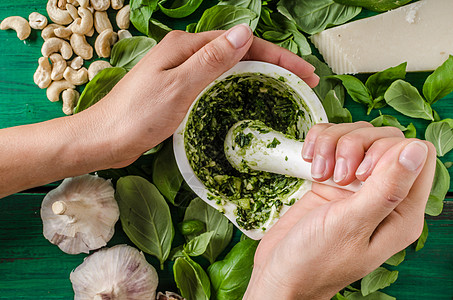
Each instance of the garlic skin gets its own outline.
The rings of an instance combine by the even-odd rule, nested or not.
[[[103,247],[110,240],[114,233],[114,226],[119,217],[119,210],[118,205],[114,197],[114,190],[110,181],[94,175],[86,175],[65,179],[60,186],[48,193],[43,200],[41,208],[41,216],[43,223],[43,234],[50,242],[57,245],[63,251],[69,254],[89,253],[89,251]]]
[[[147,262],[143,254],[133,247],[126,245],[117,245],[113,247],[102,249],[87,257],[81,265],[71,272],[70,277],[73,287],[75,293],[74,300],[148,300],[155,299],[158,282],[158,276],[154,267]]]
[[[159,292],[157,295],[157,296],[156,300],[186,300],[186,299],[177,294],[173,292],[166,291],[164,295],[162,292]]]

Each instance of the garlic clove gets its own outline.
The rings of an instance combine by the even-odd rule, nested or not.
[[[72,283],[75,294],[74,300],[116,299],[141,300],[148,300],[155,299],[158,282],[158,276],[156,270],[146,260],[143,254],[136,249],[127,245],[117,245],[117,246],[102,249],[87,257],[82,264],[75,269],[70,275],[70,279]]]
[[[60,186],[48,193],[43,201],[41,209],[41,217],[43,221],[43,235],[52,243],[58,245],[61,250],[70,254],[87,253],[91,250],[100,248],[106,245],[113,235],[114,231],[114,226],[119,217],[119,211],[117,203],[114,197],[114,190],[110,181],[93,175],[83,175],[77,177],[65,179]]]

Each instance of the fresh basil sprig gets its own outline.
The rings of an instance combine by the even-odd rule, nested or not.
[[[406,250],[405,249],[395,254],[386,261],[385,264],[387,264],[393,266],[397,266],[403,262],[405,258],[406,254]]]
[[[448,59],[430,75],[428,77],[425,82],[423,86],[423,94],[426,99],[428,103],[433,104],[437,101],[443,98],[452,92],[453,92],[453,57],[451,54]]]
[[[361,291],[363,296],[366,296],[378,290],[386,287],[395,282],[398,276],[398,271],[390,271],[382,267],[378,267],[378,268],[367,275],[361,280]]]
[[[251,21],[250,26],[253,32],[256,28],[259,21],[262,9],[262,1],[260,0],[222,0],[216,5],[228,5],[250,9],[252,11],[256,14],[256,17]]]
[[[431,189],[427,204],[425,208],[425,213],[432,216],[438,216],[442,212],[443,208],[443,202],[450,187],[450,176],[448,171],[444,164],[438,158],[436,161],[436,168],[434,178]]]
[[[425,132],[425,136],[426,140],[430,141],[436,148],[438,157],[441,157],[453,149],[453,119],[445,119],[438,122],[434,122],[428,125]]]
[[[214,30],[226,30],[231,28],[239,24],[245,23],[251,25],[254,20],[259,17],[255,12],[250,9],[242,7],[238,7],[231,5],[216,5],[204,11],[204,12],[196,26],[194,32],[200,32]]]
[[[149,26],[152,14],[157,10],[158,4],[158,0],[130,0],[130,19],[135,28],[147,36],[149,35]]]
[[[415,138],[416,136],[416,129],[412,122],[406,127],[400,124],[400,122],[395,117],[388,115],[381,115],[378,117],[369,122],[375,127],[390,126],[395,127],[401,130],[404,134],[406,138]]]
[[[341,102],[337,96],[335,90],[331,90],[324,99],[322,103],[327,115],[329,122],[336,123],[348,123],[352,122],[352,118],[351,114],[347,108],[343,108]]]
[[[154,39],[142,36],[133,37],[121,40],[113,46],[111,54],[110,63],[113,66],[118,67],[122,67],[129,71],[144,57],[149,50],[157,44],[157,43]]]
[[[178,257],[175,261],[173,268],[174,278],[177,286],[181,292],[181,296],[189,300],[193,299],[200,300],[209,300],[211,293],[210,281],[208,276],[201,266],[197,263],[188,257]]]

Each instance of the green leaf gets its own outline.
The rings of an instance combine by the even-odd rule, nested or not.
[[[352,118],[351,114],[348,109],[344,108],[343,107],[340,101],[336,95],[335,90],[331,90],[326,96],[322,103],[327,115],[329,122],[336,123],[348,123],[352,122]]]
[[[424,226],[421,234],[417,241],[415,251],[417,251],[421,250],[424,246],[428,237],[428,225],[425,219],[424,224]]]
[[[428,102],[428,103],[432,104],[450,94],[453,90],[453,57],[451,54],[448,59],[431,74],[426,80],[423,86],[423,94]]]
[[[269,31],[265,31],[267,32],[264,32],[262,37],[267,40],[273,42],[277,42],[285,40],[290,37],[291,37],[292,34],[289,32],[270,31]]]
[[[172,18],[183,18],[188,16],[194,12],[200,6],[203,1],[204,0],[176,0],[172,2],[169,8],[168,8],[162,5],[169,1],[165,0],[164,0],[160,2],[159,1],[158,5],[161,11],[166,15]]]
[[[393,82],[389,88],[385,93],[384,97],[386,102],[392,107],[399,112],[407,116],[414,118],[420,118],[428,120],[433,120],[433,114],[432,110],[430,106],[421,96],[416,88],[409,83],[402,80],[398,80]]]
[[[180,231],[182,235],[191,235],[196,234],[204,230],[205,230],[205,225],[202,221],[196,220],[187,220],[178,224],[178,228]]]
[[[181,296],[189,300],[209,300],[211,292],[210,289],[210,283],[209,278],[203,269],[194,261],[187,257],[178,257],[173,265],[173,269],[175,281],[177,286],[181,292]]]
[[[142,154],[145,155],[150,155],[155,154],[161,150],[163,146],[164,142],[161,143],[154,147]]]
[[[195,32],[200,32],[214,30],[226,30],[231,28],[239,24],[245,23],[251,25],[252,21],[257,17],[256,13],[249,9],[248,8],[238,7],[230,5],[216,5],[204,11],[204,12],[196,26]]]
[[[149,25],[153,12],[157,10],[158,0],[130,0],[130,19],[135,28],[139,31],[147,36],[149,35]]]
[[[224,250],[231,240],[233,232],[233,226],[225,216],[199,198],[194,198],[187,208],[185,213],[184,220],[198,220],[202,222],[206,225],[206,232],[214,231],[214,234],[203,256],[213,263],[219,254]],[[190,235],[186,237],[190,240],[194,237]]]
[[[397,266],[402,262],[404,261],[406,255],[406,251],[405,249],[395,254],[386,261],[385,263],[392,266]]]
[[[187,25],[186,28],[186,32],[193,33],[195,33],[196,28],[197,24],[198,23],[191,23]]]
[[[295,54],[299,53],[298,52],[298,46],[292,39],[288,39],[282,42],[276,43],[277,45],[286,49],[287,49]]]
[[[445,119],[438,122],[434,122],[428,125],[425,132],[425,139],[431,142],[435,146],[438,156],[441,157],[443,156],[453,149],[453,119]]]
[[[155,186],[142,177],[136,176],[127,176],[119,179],[117,183],[115,197],[119,205],[121,222],[124,231],[134,244],[142,251],[155,256],[159,259],[162,267],[169,254],[174,235],[174,230],[168,205],[163,197]]]
[[[438,158],[436,161],[436,168],[433,183],[428,200],[425,210],[425,213],[432,216],[438,216],[442,212],[443,208],[443,202],[450,187],[450,176],[448,171],[444,164]]]
[[[372,75],[368,78],[365,84],[374,99],[382,97],[382,101],[385,93],[392,83],[400,78],[401,80],[405,79],[406,73],[406,68],[407,64],[406,62],[394,67],[392,67]]]
[[[173,146],[171,142],[166,142],[162,150],[156,154],[156,158],[153,165],[152,180],[154,184],[166,199],[173,204],[176,196],[180,188],[183,181],[183,178],[179,170],[174,154],[173,150]]]
[[[342,295],[338,292],[331,300],[347,300],[347,299],[346,297]]]
[[[149,50],[157,44],[155,40],[147,37],[141,36],[137,36],[135,37],[127,38],[120,41],[113,46],[111,54],[110,65],[117,67],[122,67],[129,71],[144,57]]]
[[[353,76],[349,75],[334,75],[329,77],[330,78],[341,80],[348,93],[354,101],[368,106],[369,107],[373,105],[373,99],[368,89],[360,80]]]
[[[75,108],[74,113],[78,113],[84,110],[93,105],[106,96],[111,90],[127,73],[126,69],[119,67],[113,68],[108,68],[101,71],[87,84],[84,90],[81,95],[78,103]]]
[[[320,32],[330,26],[343,24],[351,19],[360,13],[361,8],[356,6],[347,6],[336,3],[332,0],[319,0],[315,1],[311,0],[300,0],[296,1],[292,0],[280,0],[277,5],[278,11],[290,19],[294,21],[301,30],[309,34],[314,34]]]
[[[370,294],[366,296],[363,296],[361,292],[356,292],[345,294],[347,300],[396,300],[396,298],[388,295],[384,293],[377,291],[375,292]]]
[[[382,267],[378,267],[378,268],[364,277],[361,281],[361,291],[363,296],[366,296],[378,290],[386,287],[395,282],[398,276],[398,271],[390,271]]]
[[[213,231],[209,231],[201,234],[188,241],[183,247],[184,252],[188,255],[191,256],[197,256],[201,255],[205,252],[210,241],[214,233]]]
[[[261,14],[262,4],[261,0],[222,0],[224,1],[220,1],[217,5],[228,5],[245,8],[249,9],[255,13],[256,15],[255,20],[254,18],[250,24],[250,26],[253,32],[256,28]]]
[[[159,42],[164,38],[166,34],[173,30],[172,29],[166,25],[155,19],[151,18],[150,20],[148,37],[152,38],[158,42]]]
[[[381,115],[378,117],[369,122],[375,127],[390,126],[395,127],[401,130],[404,134],[406,138],[415,138],[416,136],[416,129],[412,122],[406,127],[400,124],[398,120],[394,117],[389,115]]]
[[[236,244],[223,260],[213,263],[208,269],[208,273],[211,279],[213,290],[213,298],[219,300],[238,300],[242,299],[250,279],[253,267],[255,251],[258,245],[258,241],[246,239]]]
[[[378,12],[383,12],[397,8],[406,4],[412,1],[413,0],[378,0],[380,1],[372,0],[334,0],[335,2],[346,5],[359,6],[360,6],[367,9]]]

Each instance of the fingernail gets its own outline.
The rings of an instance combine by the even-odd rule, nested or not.
[[[372,163],[372,159],[368,156],[367,155],[357,169],[356,174],[356,176],[364,175],[365,174],[370,170]]]
[[[346,161],[344,158],[340,157],[341,158],[338,158],[336,162],[335,167],[334,173],[333,180],[338,183],[345,179],[348,169]]]
[[[316,155],[314,159],[312,164],[311,173],[313,178],[316,179],[322,178],[325,172],[326,166],[326,162],[325,158],[320,155]]]
[[[235,26],[228,31],[226,37],[226,38],[235,49],[238,49],[244,46],[249,40],[252,35],[252,33],[251,29],[249,25],[245,23],[243,23]]]
[[[400,154],[399,159],[400,164],[408,170],[413,171],[417,170],[425,161],[427,156],[428,150],[427,145],[419,141],[414,141],[407,145]]]
[[[302,156],[305,160],[309,160],[313,159],[314,146],[314,142],[309,142],[304,144]]]

